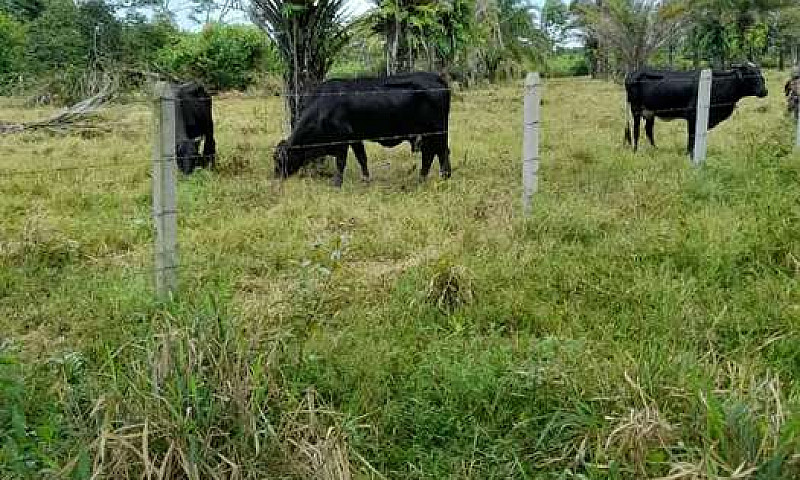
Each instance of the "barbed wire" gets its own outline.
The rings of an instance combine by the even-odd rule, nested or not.
[[[0,177],[25,176],[58,173],[91,170],[114,169],[122,167],[135,167],[149,166],[150,164],[142,162],[119,162],[117,163],[95,164],[58,167],[43,169],[0,169]]]
[[[100,164],[78,165],[30,170],[0,169],[0,178],[15,176],[27,176],[90,170],[113,169],[131,167],[143,167],[158,163],[186,161],[201,161],[206,162],[208,157],[200,153],[192,155],[165,155],[158,159],[154,159],[149,162],[119,162]],[[286,145],[286,150],[297,150],[314,149],[337,146],[348,146],[356,143],[369,142],[381,143],[387,141],[399,141],[398,144],[406,141],[415,142],[420,137],[451,135],[450,129],[427,132],[419,132],[396,135],[346,139],[342,140],[291,145]],[[656,109],[652,110],[643,108],[642,113],[647,112],[656,116],[672,113],[686,113],[696,109],[696,105],[665,109]],[[730,102],[710,103],[709,109],[736,106],[738,102]],[[266,148],[267,155],[270,150],[273,154],[281,148],[281,144]],[[540,124],[546,124],[546,121],[541,121]]]
[[[546,77],[540,79],[540,84],[567,84],[590,83],[605,83],[612,86],[624,86],[626,83],[630,84],[647,83],[661,83],[698,84],[700,79],[700,71],[665,71],[662,78],[648,78],[636,80],[626,80],[620,77],[619,82],[608,79],[585,77]],[[766,78],[762,75],[742,74],[738,76],[727,71],[723,76],[712,76],[711,80],[732,79],[763,79],[766,83]],[[654,77],[659,73],[653,73]]]
[[[419,137],[449,135],[449,129],[431,132],[418,132],[395,135],[311,143],[285,146],[288,150],[305,149],[349,145],[366,141],[379,143],[387,141],[416,141]],[[79,165],[42,169],[28,170],[0,169],[0,177],[37,175],[98,169],[113,169],[134,166],[143,166],[149,163],[129,163],[116,162],[105,164]],[[401,92],[438,92],[451,91],[450,87],[435,89],[373,89],[361,91],[316,92],[305,94],[289,94],[271,95],[268,97],[313,97],[336,96],[380,95]],[[627,83],[698,83],[697,72],[678,72],[685,78],[678,78],[666,76],[662,78],[648,78]],[[673,108],[646,110],[656,116],[672,113],[687,113],[697,108],[691,105]],[[155,163],[181,160],[206,160],[206,155],[174,155],[164,156]],[[571,78],[567,80],[555,81],[546,78],[542,85],[563,84],[574,84],[580,82],[598,82],[598,80],[586,78],[578,79]],[[184,102],[211,101],[213,97],[200,97],[191,99],[161,98],[167,102]],[[718,108],[734,106],[739,102],[710,103],[709,108]],[[114,122],[110,126],[134,127],[136,125],[129,122]],[[2,147],[14,151],[26,148],[22,145],[16,144]],[[739,75],[738,78],[762,78],[761,75]],[[490,94],[494,91],[478,90],[473,94],[482,95]],[[275,152],[281,145],[266,149]],[[150,99],[148,103],[158,102],[158,99]],[[262,96],[250,96],[249,98],[259,98]],[[103,124],[104,129],[110,124]]]
[[[182,248],[151,253],[145,256],[138,252],[130,252],[136,264],[150,262],[155,255],[178,254],[179,264],[174,266],[154,267],[139,265],[119,264],[119,257],[97,258],[87,258],[88,262],[81,262],[75,267],[93,271],[100,269],[114,273],[119,272],[125,276],[131,275],[154,276],[158,273],[173,270],[199,275],[214,274],[216,264],[224,263],[229,267],[247,269],[246,260],[236,261],[221,257],[197,258],[193,255],[181,255]],[[151,168],[153,164],[176,163],[181,160],[188,161],[207,160],[207,156],[201,154],[189,155],[179,155],[175,154],[144,162],[119,162],[96,164],[62,166],[44,169],[0,169],[0,177],[32,176],[65,173],[79,173],[90,170],[110,170],[122,168],[142,167]],[[397,92],[438,92],[449,91],[460,97],[478,96],[487,97],[496,96],[497,92],[488,89],[463,91],[442,88],[438,89],[400,89],[372,90],[353,92],[320,92],[301,94],[258,95],[242,97],[248,99],[377,95],[383,94],[390,95]],[[287,149],[308,149],[348,145],[361,142],[377,142],[398,140],[414,142],[418,137],[450,135],[454,132],[448,129],[436,131],[384,136],[360,139],[351,139],[286,146]],[[218,216],[230,211],[230,207],[199,208],[193,207],[158,211],[151,210],[145,220],[150,224],[162,217],[186,212],[192,217]],[[265,168],[252,175],[237,175],[230,178],[238,182],[249,180],[272,183],[279,186],[278,191],[282,193],[283,182],[274,175],[273,164],[269,161]],[[651,78],[634,81],[628,83],[663,83],[698,84],[697,74],[693,74],[691,78]],[[559,81],[545,78],[539,86],[574,85],[584,82],[608,82],[595,79],[573,79]],[[676,112],[689,112],[695,109],[696,105],[652,111],[655,115]],[[214,97],[203,97],[198,99],[161,99],[168,102],[211,102]],[[734,106],[739,102],[711,103],[710,108]],[[278,151],[280,145],[263,148],[266,153]],[[124,180],[114,179],[101,184],[124,184]],[[140,102],[152,105],[160,100],[152,98]],[[111,125],[138,126],[129,122],[118,122]],[[16,144],[10,147],[15,150],[24,150],[25,146]],[[77,185],[87,183],[84,176]],[[753,74],[752,78],[762,78]],[[273,204],[263,208],[273,208]],[[545,119],[542,124],[548,124]]]
[[[389,88],[379,88],[367,90],[347,90],[299,93],[289,93],[285,92],[259,95],[247,95],[242,97],[249,99],[272,98],[342,97],[348,97],[374,95],[388,95],[396,93],[419,93],[450,92],[460,96],[466,96],[471,94],[476,96],[495,92],[492,90],[479,88],[475,89],[461,90],[447,87],[443,88],[399,89]],[[601,82],[617,85],[647,83],[697,84],[699,80],[699,71],[674,71],[665,73],[662,78],[653,78],[659,73],[652,73],[653,77],[635,80],[628,80],[618,84],[604,79],[596,79],[581,77],[542,78],[539,85],[556,84],[573,84],[583,82],[590,82],[594,83]],[[160,100],[169,103],[185,103],[211,102],[216,97],[208,96],[187,98],[171,97],[161,97]],[[738,79],[764,79],[763,75],[742,74],[738,76],[727,70],[723,76],[712,76],[712,82],[723,78]],[[160,99],[155,97],[147,101],[151,103]]]

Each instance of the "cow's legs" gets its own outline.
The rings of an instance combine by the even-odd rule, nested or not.
[[[451,174],[450,153],[447,143],[447,138],[448,137],[444,136],[437,140],[438,146],[436,156],[438,157],[440,173],[440,178],[450,178]]]
[[[204,136],[203,144],[203,155],[204,167],[209,167],[213,170],[217,169],[216,168],[216,146],[212,127],[212,130]]]
[[[695,130],[696,120],[693,118],[688,118],[687,121],[687,153],[690,157],[693,157],[694,148],[695,140]]]
[[[368,182],[370,181],[370,173],[368,169],[367,158],[363,142],[355,142],[350,145],[359,163],[361,169],[362,179],[363,181]]]
[[[334,154],[336,159],[336,163],[337,171],[333,179],[333,185],[336,187],[341,187],[343,182],[343,177],[346,165],[346,161],[348,146],[347,144],[337,148]]]
[[[192,139],[178,141],[176,145],[176,163],[181,172],[188,175],[193,172],[197,156],[199,151],[198,148],[199,147],[198,142]]]
[[[199,137],[193,141],[193,154],[190,160],[190,167],[192,171],[201,167],[205,167],[204,161],[204,157],[200,153],[201,137]]]
[[[642,116],[641,112],[633,112],[633,151],[636,152],[638,148],[638,144],[640,133],[640,121]]]
[[[427,177],[429,173],[434,157],[434,153],[431,145],[426,143],[421,147],[422,155],[422,164],[420,172],[420,181],[424,181]]]
[[[655,120],[655,116],[651,117],[645,117],[645,132],[648,139],[652,147],[656,147],[654,140],[653,132]]]

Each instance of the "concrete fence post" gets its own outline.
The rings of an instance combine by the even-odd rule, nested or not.
[[[711,99],[712,73],[711,69],[705,69],[701,71],[699,80],[697,102],[695,134],[694,154],[692,158],[692,164],[697,167],[705,163],[707,148],[708,124]]]
[[[522,177],[523,189],[522,200],[524,217],[529,217],[531,210],[531,200],[533,195],[537,190],[539,162],[539,133],[541,93],[539,72],[534,72],[527,75],[524,86],[523,125]]]
[[[155,227],[155,289],[159,299],[168,299],[177,289],[178,258],[177,249],[177,220],[176,197],[177,184],[176,165],[176,114],[177,106],[174,86],[166,82],[158,82],[155,89],[154,122],[155,127],[154,136],[152,186],[153,206],[153,216]]]
[[[798,102],[798,106],[797,104],[795,109],[796,117],[796,139],[795,148],[799,150],[800,150],[800,102]]]

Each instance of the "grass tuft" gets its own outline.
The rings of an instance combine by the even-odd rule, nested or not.
[[[459,308],[472,304],[475,297],[473,276],[466,267],[458,265],[453,265],[448,262],[440,260],[435,266],[433,273],[427,287],[426,296],[427,301],[434,305],[441,311],[446,314],[454,313]]]

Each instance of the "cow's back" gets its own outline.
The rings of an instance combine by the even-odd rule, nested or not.
[[[682,117],[696,103],[697,87],[700,72],[694,71],[672,71],[645,69],[627,75],[625,81],[626,90],[629,103],[637,108],[654,112],[663,117]]]
[[[439,75],[420,72],[386,77],[368,77],[349,80],[335,79],[324,82],[312,94],[292,136],[292,144],[307,144],[348,140],[372,140],[383,138],[446,132],[450,106],[450,93],[446,83]]]
[[[212,104],[211,97],[203,86],[195,82],[190,82],[178,86],[176,93],[176,97],[179,104],[178,109],[184,129],[185,136],[188,138],[196,138],[210,133],[213,129]]]

